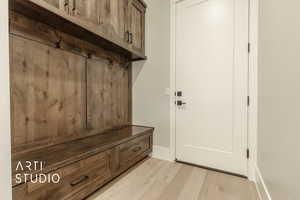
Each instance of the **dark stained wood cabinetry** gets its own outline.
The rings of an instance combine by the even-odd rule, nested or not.
[[[70,11],[70,9],[69,5],[70,1],[73,1],[71,0],[41,0],[47,3],[48,4],[50,5],[48,6],[53,6],[54,8],[62,10],[66,12],[67,13],[71,12]]]
[[[60,181],[57,183],[38,183],[29,182],[25,184],[21,184],[13,189],[14,199],[30,200],[39,199],[46,199],[51,200],[66,199],[71,197],[74,193],[78,192],[86,187],[92,183],[96,183],[101,185],[111,178],[110,161],[110,150],[103,152],[74,163],[49,173],[56,174],[60,174]]]
[[[96,59],[88,59],[87,62],[87,77],[89,77],[87,80],[87,123],[88,129],[101,131],[113,128],[113,127],[126,125],[129,121],[129,92],[130,94],[129,72],[127,69],[117,66],[117,63],[112,63],[108,61]]]
[[[84,89],[86,87],[85,80],[85,59],[81,56],[64,51],[22,38],[15,36],[10,36],[11,51],[10,56],[11,64],[11,84],[12,106],[12,146],[15,147],[26,145],[31,145],[35,146],[41,142],[50,143],[52,139],[66,138],[72,135],[76,135],[85,129],[85,101],[86,101]]]
[[[141,0],[10,0],[12,10],[16,11],[34,19],[56,27],[66,33],[71,34],[77,37],[83,37],[90,42],[100,46],[104,46],[108,49],[121,52],[128,55],[132,61],[146,59],[145,52],[145,47],[144,43],[145,39],[145,18],[146,4]]]
[[[99,21],[99,17],[100,1],[98,0],[70,0],[70,14],[85,21],[87,23],[91,23],[95,25],[98,25]]]
[[[154,129],[149,127],[133,126],[126,126],[126,127],[94,136],[54,146],[13,156],[13,199],[18,200],[28,200],[47,199],[51,200],[68,199],[82,199],[133,165],[140,160],[146,157],[152,150],[152,134]],[[17,163],[21,160],[27,160],[32,161],[42,159],[45,161],[46,165],[42,172],[46,174],[60,174],[60,183],[36,183],[30,182],[18,184],[15,179],[15,175],[20,172],[15,170]],[[41,172],[26,171],[21,174],[30,173],[34,175]]]
[[[132,103],[132,61],[146,59],[145,52],[145,18],[146,4],[141,0],[10,0],[10,66],[11,112],[12,126],[11,133],[12,155],[12,170],[13,200],[81,200],[147,156],[152,152],[153,133],[154,127],[132,126],[132,115],[131,111]],[[38,178],[58,174],[61,180],[57,183],[49,182],[40,182]],[[20,171],[19,165],[28,166],[28,162],[32,164],[36,162],[43,162],[43,169],[31,169],[25,168]]]
[[[98,17],[99,15],[99,24],[101,28],[102,29],[115,40],[122,42],[126,42],[127,38],[127,26],[128,4],[128,0],[100,0],[99,3],[100,3],[99,12]]]
[[[42,0],[44,1],[50,5],[56,7],[54,8],[63,9],[65,5],[64,6],[65,0]]]
[[[145,53],[145,13],[146,9],[145,7],[140,1],[136,0],[130,0],[129,9],[129,24],[130,36],[130,40],[131,48],[143,54]]]

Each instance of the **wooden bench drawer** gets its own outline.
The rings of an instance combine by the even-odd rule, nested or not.
[[[106,182],[111,177],[110,162],[110,153],[109,151],[103,152],[80,161],[62,168],[50,173],[51,175],[56,173],[60,175],[60,180],[58,184],[52,183],[38,183],[29,182],[25,184],[20,185],[13,188],[13,200],[52,200],[67,199],[87,186],[92,183],[99,184]]]
[[[120,158],[120,162],[121,168],[128,165],[132,164],[132,161],[136,159],[135,158],[146,151],[150,150],[151,146],[151,137],[149,136],[145,137],[140,137],[128,142],[121,145],[120,146],[119,154]]]

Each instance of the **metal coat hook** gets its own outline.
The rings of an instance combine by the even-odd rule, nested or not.
[[[58,38],[58,40],[55,44],[56,48],[61,48],[62,36],[59,35],[56,30],[54,32],[55,34]]]

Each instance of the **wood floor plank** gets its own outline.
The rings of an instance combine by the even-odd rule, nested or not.
[[[161,196],[165,189],[170,183],[177,174],[180,169],[182,165],[183,164],[177,163],[175,164],[171,162],[168,162],[168,166],[164,169],[163,168],[160,172],[155,178],[152,184],[140,198],[140,200],[152,200],[157,199]]]
[[[137,176],[141,176],[143,172],[149,170],[156,165],[157,165],[162,161],[155,159],[149,159],[145,161],[140,165],[136,166],[133,170],[128,170],[130,171],[126,172],[119,177],[102,188],[87,199],[90,200],[104,200],[108,199],[112,195],[119,192],[125,185],[130,184],[131,181]]]
[[[117,179],[100,190],[87,200],[258,200],[258,196],[254,184],[245,179],[221,173],[211,171],[200,168],[179,163],[169,162],[151,158],[142,163],[134,169],[121,176]]]
[[[184,185],[185,185],[192,173],[192,169],[193,167],[185,165],[182,165],[180,170],[179,170],[177,174],[172,181],[164,191],[162,195],[157,199],[162,200],[173,200],[177,199],[182,190]]]
[[[127,194],[128,194],[125,198],[127,198],[133,200],[137,200],[141,199],[142,195],[148,190],[156,179],[156,177],[161,176],[160,172],[164,170],[168,165],[168,163],[164,162],[160,162],[160,165],[155,168],[153,168],[151,172],[148,174],[143,175],[143,178],[138,181],[134,181],[136,182],[135,184],[131,184],[132,186],[133,187],[129,187]],[[124,198],[124,196],[125,195],[120,195],[120,200],[122,199],[123,200]]]
[[[226,200],[258,200],[257,198],[251,189],[251,183],[245,179],[238,177],[216,172],[209,171],[207,175],[202,189],[199,196],[198,200],[221,200],[219,199]]]
[[[189,179],[183,187],[184,187],[182,191],[179,196],[178,200],[197,200],[197,199],[202,188],[207,175],[207,170],[206,170],[199,168],[194,167],[192,170],[192,173]]]
[[[144,187],[145,186],[145,182],[148,180],[157,173],[162,166],[166,164],[166,163],[156,159],[154,160],[151,159],[146,163],[137,168],[135,172],[129,174],[116,184],[116,187],[114,187],[110,190],[107,191],[101,195],[101,198],[97,198],[96,200],[116,200],[133,199],[135,195],[137,195],[138,190]]]

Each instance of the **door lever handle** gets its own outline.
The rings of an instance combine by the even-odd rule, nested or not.
[[[177,106],[181,106],[186,104],[187,103],[180,100],[179,99],[176,103]]]

